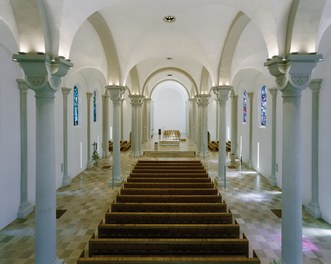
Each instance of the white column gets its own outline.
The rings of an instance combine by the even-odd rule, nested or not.
[[[213,87],[213,91],[217,96],[218,103],[219,105],[218,109],[219,123],[219,131],[218,129],[219,135],[218,134],[219,142],[219,147],[218,168],[218,179],[219,181],[224,180],[225,175],[224,174],[224,169],[226,165],[226,101],[228,100],[228,96],[230,91],[232,87],[228,86],[216,86],[218,87]]]
[[[87,98],[87,168],[91,168],[93,166],[91,150],[91,102],[92,94],[91,92],[87,92],[86,94]]]
[[[298,264],[303,264],[302,243],[302,205],[301,182],[301,136],[300,115],[301,93],[310,83],[310,75],[317,62],[322,59],[322,55],[310,54],[291,54],[284,58],[275,56],[267,61],[264,65],[268,67],[271,74],[276,77],[276,83],[282,93],[283,101],[283,129],[282,133],[283,137],[282,152],[283,157],[282,164],[282,258],[285,263]]]
[[[252,133],[253,123],[253,92],[249,92],[247,93],[249,100],[249,156],[248,165],[251,169],[253,165],[252,162],[252,147],[253,141],[252,137],[253,137]]]
[[[144,99],[142,103],[142,142],[146,142],[148,141],[147,132],[147,99]]]
[[[200,109],[199,124],[200,128],[199,145],[200,152],[199,150],[199,156],[204,158],[207,157],[208,153],[208,134],[207,136],[208,128],[208,104],[210,96],[209,94],[200,94],[198,97],[198,104]]]
[[[272,114],[271,133],[272,140],[271,155],[271,175],[269,179],[268,178],[269,183],[273,186],[277,186],[276,169],[276,117],[277,111],[276,113],[277,97],[277,88],[270,88],[269,91],[272,97],[272,103],[271,101],[272,107]]]
[[[322,79],[315,79],[311,81],[309,88],[310,88],[312,92],[312,121],[311,128],[312,126],[311,144],[312,148],[311,159],[312,157],[311,164],[312,190],[312,197],[310,203],[305,207],[308,212],[313,216],[317,218],[321,218],[321,213],[319,203],[319,176],[318,165],[319,143],[319,92],[321,87]]]
[[[197,103],[197,97],[196,97],[192,99],[192,135],[192,140],[196,142],[197,144],[197,152],[199,152],[199,132],[198,128],[199,116],[199,107]]]
[[[237,139],[237,130],[238,124],[237,126],[238,118],[238,95],[235,95],[234,91],[232,90],[230,97],[231,99],[231,153],[234,153],[236,157],[237,156],[238,156],[237,150],[238,146]]]
[[[142,98],[141,95],[130,95],[129,98],[131,99],[132,111],[132,148],[131,153],[133,157],[140,157],[141,155],[139,147],[139,127],[140,117],[139,112]]]
[[[146,107],[146,134],[147,140],[148,142],[151,138],[151,98],[147,98],[145,99]]]
[[[124,87],[116,85],[110,85],[105,87],[109,91],[110,97],[113,103],[113,155],[112,162],[113,160],[112,171],[112,178],[110,184],[111,187],[114,188],[114,186],[120,184],[122,180],[121,172],[121,168],[120,145],[120,129],[121,131],[120,122],[120,115],[121,101],[121,97],[124,92]]]
[[[141,96],[140,101],[140,103],[138,107],[138,148],[139,156],[142,156],[142,127],[143,129],[142,122],[142,109],[144,98],[144,96]]]
[[[18,211],[18,215],[17,213],[18,218],[23,218],[29,214],[33,211],[33,206],[28,200],[28,159],[27,161],[28,153],[27,130],[27,92],[29,88],[24,80],[18,79],[17,81],[20,92],[20,136],[21,156],[21,160],[20,162],[21,166],[20,199],[20,205]]]
[[[102,95],[103,107],[103,121],[102,125],[103,129],[103,151],[102,155],[104,158],[110,156],[109,149],[109,140],[110,136],[109,121],[109,103],[110,97],[107,91],[106,91],[105,95]]]
[[[124,101],[125,101],[123,97],[123,96],[121,97],[120,106],[121,112],[120,117],[121,115],[120,121],[121,119],[120,124],[121,122],[120,128],[121,126],[121,131],[120,140],[123,140],[124,138]],[[130,138],[129,140],[131,140]]]
[[[68,175],[68,120],[67,122],[68,116],[68,96],[71,90],[71,88],[64,88],[63,86],[62,90],[63,98],[63,177],[62,186],[66,186],[70,184],[72,180],[71,179]]]
[[[35,264],[45,264],[64,263],[60,260],[57,260],[56,255],[56,186],[55,163],[55,140],[54,101],[55,93],[59,88],[61,84],[61,79],[67,72],[72,65],[69,61],[59,57],[55,57],[53,61],[48,55],[42,54],[13,54],[13,60],[19,62],[25,74],[26,81],[29,87],[35,91],[36,103],[36,196],[35,219]]]

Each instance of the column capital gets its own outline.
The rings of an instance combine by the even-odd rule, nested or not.
[[[210,95],[208,94],[198,94],[200,95],[196,95],[196,99],[198,104],[203,106],[207,106],[209,102]]]
[[[277,88],[286,94],[288,93],[293,96],[294,95],[300,95],[301,91],[308,87],[311,79],[311,75],[312,71],[318,62],[323,60],[322,54],[310,53],[292,53],[285,57],[275,56],[267,60],[264,64],[269,70],[270,74],[276,78],[276,82]],[[296,92],[289,90],[300,90]]]
[[[273,97],[275,97],[277,94],[278,89],[274,87],[273,88],[269,88],[268,90],[272,96]]]
[[[20,91],[21,92],[27,92],[27,91],[29,88],[25,80],[23,79],[17,79],[18,88]]]
[[[107,93],[105,94],[103,94],[102,97],[104,99],[109,99],[110,97],[111,96]]]
[[[87,98],[89,100],[90,100],[93,94],[91,93],[93,92],[86,92]]]
[[[70,95],[69,94],[72,89],[71,88],[63,87],[61,88],[63,96],[66,97],[68,96],[66,95]]]
[[[51,95],[55,93],[59,88],[62,82],[62,77],[66,75],[68,71],[73,65],[70,60],[67,60],[63,57],[51,57],[46,54],[36,54],[29,53],[25,54],[13,54],[13,60],[19,63],[23,70],[25,74],[25,79],[29,87],[36,92],[37,95]]]
[[[216,86],[212,87],[213,92],[217,95],[217,100],[221,103],[223,103],[227,101],[229,96],[230,91],[234,88],[233,87],[228,85],[224,85],[220,86]]]
[[[247,94],[250,100],[253,98],[254,92],[247,92]]]
[[[114,102],[120,102],[121,98],[122,98],[122,94],[124,93],[126,88],[124,86],[116,85],[107,85],[106,88],[110,95],[110,99]]]
[[[310,90],[311,88],[312,93],[319,93],[323,79],[315,79],[311,80],[311,81],[309,85]]]
[[[129,95],[129,97],[131,100],[131,105],[136,106],[138,106],[142,104],[144,99],[144,96],[143,95],[135,94],[131,94],[133,95]]]

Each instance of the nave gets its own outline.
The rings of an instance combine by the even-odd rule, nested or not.
[[[98,166],[85,171],[74,178],[71,186],[60,188],[57,192],[57,209],[67,210],[57,221],[57,254],[58,258],[64,259],[66,264],[75,264],[83,249],[86,249],[88,242],[117,194],[118,189],[111,190],[108,186],[111,174],[111,161],[103,159],[99,162]],[[281,209],[281,193],[279,189],[269,185],[265,178],[250,170],[244,168],[240,170],[227,170],[227,190],[220,187],[221,194],[236,220],[240,225],[240,229],[249,239],[250,250],[254,249],[263,264],[269,264],[271,260],[280,258],[280,220],[270,209]],[[34,217],[31,213],[27,218],[15,221],[0,231],[0,263],[19,264],[34,263]],[[323,263],[331,263],[331,226],[321,221],[314,219],[304,212],[303,225],[303,242],[304,264]],[[121,153],[123,177],[127,177],[132,170],[138,159],[131,158],[129,151]],[[201,160],[208,170],[209,176],[213,179],[217,174],[217,153],[210,152],[208,158]],[[193,150],[195,145],[189,142],[185,143],[181,142],[180,146],[181,150]],[[154,142],[143,143],[143,150],[151,150]],[[142,157],[139,160],[154,159],[150,157]],[[170,145],[162,149],[171,150]],[[192,160],[200,160],[196,157]]]

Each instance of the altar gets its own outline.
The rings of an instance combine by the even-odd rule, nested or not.
[[[164,130],[163,132],[162,139],[158,141],[161,146],[179,146],[180,142],[181,135],[179,130]]]

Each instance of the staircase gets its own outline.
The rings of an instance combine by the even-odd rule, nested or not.
[[[223,264],[227,263],[256,264],[261,262],[254,252],[249,253],[249,243],[245,235],[240,236],[240,228],[225,204],[200,161],[151,161],[139,160],[105,216],[104,220],[99,224],[97,236],[93,235],[89,242],[88,252],[83,252],[77,263],[78,264],[149,263],[163,263],[171,264],[196,263]]]

